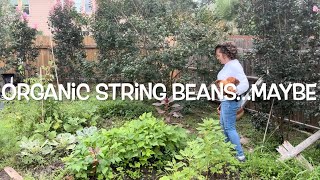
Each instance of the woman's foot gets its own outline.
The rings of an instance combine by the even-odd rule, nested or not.
[[[236,158],[241,162],[245,162],[246,160],[245,156],[243,155],[241,156],[237,156]]]

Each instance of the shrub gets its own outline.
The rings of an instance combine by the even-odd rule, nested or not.
[[[68,169],[78,178],[84,178],[95,177],[99,179],[114,177],[114,171],[122,172],[126,170],[132,174],[138,173],[141,167],[163,166],[164,162],[172,158],[178,151],[184,147],[187,135],[184,129],[167,125],[164,122],[153,117],[151,113],[145,113],[139,117],[139,119],[128,122],[119,128],[114,128],[108,131],[104,130],[89,137],[82,139],[73,152],[69,157],[63,158]]]
[[[136,118],[140,116],[142,114],[146,112],[154,112],[154,107],[140,101],[119,100],[118,100],[114,100],[110,101],[105,101],[102,105],[101,103],[98,109],[98,114],[100,114],[102,118],[121,117],[128,119]]]
[[[83,70],[85,67],[82,66],[85,62],[86,55],[84,50],[82,29],[82,25],[80,21],[81,15],[77,13],[73,3],[69,0],[65,0],[63,4],[58,0],[55,5],[52,11],[51,11],[48,19],[50,27],[52,27],[53,38],[56,45],[54,48],[55,56],[57,60],[58,75],[59,79],[66,83],[67,80],[73,80],[77,83],[79,83],[82,76]]]
[[[273,0],[269,1],[261,0],[255,1],[246,1],[239,18],[240,22],[239,24],[243,26],[243,30],[247,30],[252,35],[256,36],[254,43],[254,51],[247,56],[247,60],[251,61],[254,66],[255,75],[265,78],[264,79],[268,86],[272,83],[276,84],[278,89],[282,83],[285,87],[292,83],[313,84],[320,82],[319,63],[320,58],[319,49],[320,45],[319,41],[320,35],[320,13],[312,11],[313,6],[317,4],[316,1],[310,0],[303,1],[297,0]],[[307,117],[303,119],[315,119],[319,114],[319,86],[311,90],[315,92],[316,100],[312,101],[303,100],[299,101],[293,99],[293,90],[288,91],[288,100],[284,100],[284,93],[280,93],[281,100],[275,101],[273,109],[275,115],[282,120],[286,117],[290,117],[295,112],[302,112]],[[261,111],[269,113],[270,106],[261,101]],[[279,129],[283,129],[281,125]]]
[[[194,140],[187,142],[187,146],[184,150],[180,150],[179,155],[176,155],[172,162],[169,162],[166,168],[170,174],[161,178],[162,180],[177,179],[183,178],[186,179],[210,179],[214,178],[220,174],[225,174],[229,176],[231,172],[236,172],[236,167],[238,164],[238,162],[234,156],[233,145],[229,142],[225,144],[225,137],[221,130],[221,125],[220,127],[219,121],[211,119],[204,119],[203,123],[199,124],[201,126],[196,130],[199,130],[199,136]],[[176,161],[177,158],[180,161]]]
[[[0,2],[0,20],[1,24],[0,29],[0,42],[2,42],[0,46],[0,55],[1,59],[6,57],[9,55],[7,46],[12,44],[12,39],[10,31],[11,28],[10,28],[13,21],[16,17],[14,12],[12,12],[12,8],[10,5],[9,0],[3,0],[1,1]]]
[[[39,54],[39,50],[37,48],[35,44],[36,34],[37,36],[37,30],[28,26],[28,14],[18,12],[14,15],[10,14],[5,16],[5,17],[9,18],[4,21],[4,26],[0,30],[0,37],[2,41],[5,45],[0,48],[0,57],[3,57],[2,61],[5,63],[5,67],[1,68],[5,72],[9,70],[13,70],[16,76],[18,82],[22,82],[26,78],[30,77],[36,70],[34,62]],[[12,19],[10,23],[8,23],[8,19]],[[4,11],[5,6],[0,8]],[[8,34],[1,34],[6,33]]]
[[[218,67],[216,61],[210,61],[213,56],[213,49],[216,42],[220,40],[223,34],[214,27],[215,22],[205,22],[201,15],[204,11],[210,14],[210,10],[203,8],[196,9],[196,3],[190,0],[168,1],[146,0],[139,0],[135,1],[127,0],[122,1],[98,1],[99,8],[94,17],[100,21],[94,21],[94,36],[100,53],[99,62],[99,68],[102,78],[109,77],[109,81],[113,79],[119,78],[123,81],[136,81],[140,83],[152,82],[165,84],[169,98],[171,91],[172,83],[176,81],[192,81],[196,79],[202,82],[211,83]],[[188,70],[189,65],[197,68],[192,72]],[[181,76],[179,79],[175,77],[177,72]]]

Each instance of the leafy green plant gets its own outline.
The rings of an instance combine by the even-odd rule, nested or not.
[[[42,136],[36,134],[30,138],[24,137],[19,141],[19,145],[20,149],[19,158],[23,163],[25,165],[42,165],[47,164],[59,158],[69,154],[69,153],[75,146],[77,141],[76,136],[69,133],[60,133],[62,134],[54,135],[56,137],[50,137],[53,139],[47,139]]]
[[[43,102],[43,114],[42,111],[42,102],[31,100],[27,101],[25,100],[17,101],[5,102],[5,107],[0,112],[1,121],[0,122],[0,144],[1,142],[0,155],[1,158],[12,156],[17,153],[19,147],[17,142],[21,140],[23,136],[40,140],[44,142],[47,139],[51,141],[56,138],[58,134],[67,132],[74,133],[80,129],[94,125],[99,121],[99,114],[97,114],[97,106],[93,105],[98,103],[95,101],[88,105],[85,105],[86,103],[76,101],[72,102],[63,102],[48,100]]]
[[[96,114],[97,106],[88,106],[84,103],[80,103],[76,101],[72,103],[67,102],[63,103],[56,101],[46,100],[44,106],[45,112],[44,116],[46,121],[35,124],[34,128],[35,128],[34,132],[38,133],[46,138],[50,139],[54,138],[57,133],[62,133],[66,132],[71,133],[77,133],[75,132],[84,128],[84,127],[95,126],[100,118],[100,116]],[[90,109],[86,109],[87,107],[91,107]],[[74,104],[74,106],[71,105]]]
[[[69,133],[60,133],[62,134],[58,134],[55,139],[50,142],[50,145],[54,146],[55,150],[55,151],[60,152],[62,151],[63,152],[66,150],[70,150],[74,149],[76,141],[76,136],[73,135]]]
[[[86,138],[86,137],[94,135],[94,132],[95,134],[98,130],[97,127],[93,126],[89,127],[86,127],[81,130],[76,131],[77,138],[80,139]]]
[[[187,135],[185,131],[181,128],[170,126],[152,116],[152,113],[145,113],[135,120],[125,123],[121,128],[114,128],[107,131],[102,129],[101,131],[81,140],[79,144],[75,148],[74,152],[68,157],[64,158],[65,163],[68,169],[75,174],[76,177],[81,178],[97,177],[98,179],[114,177],[116,171],[123,169],[134,172],[138,172],[140,168],[151,166],[159,166],[159,168],[163,166],[165,161],[171,159],[181,149],[185,146],[185,142]]]
[[[115,99],[117,100],[110,101],[106,101],[102,104],[99,105],[97,112],[99,114],[104,118],[121,117],[128,119],[131,119],[139,117],[142,114],[146,112],[153,112],[154,110],[153,108],[145,103],[139,101],[135,101],[123,100]]]
[[[234,156],[233,145],[229,142],[225,144],[225,138],[220,126],[219,121],[211,119],[204,119],[203,123],[199,124],[200,126],[196,129],[199,130],[199,136],[195,140],[189,141],[187,146],[185,149],[181,150],[179,154],[175,156],[175,159],[168,163],[166,170],[171,174],[160,179],[164,180],[185,178],[188,179],[208,179],[213,178],[219,174],[225,174],[230,176],[230,172],[236,172],[236,168],[239,164]]]
[[[152,104],[155,106],[158,113],[165,118],[165,121],[169,123],[171,119],[171,117],[174,117],[179,118],[184,116],[179,111],[183,109],[183,107],[176,103],[172,104],[174,101],[172,96],[169,98],[167,98],[167,97],[160,102],[154,103]],[[164,106],[161,108],[159,107]]]
[[[48,140],[42,142],[38,139],[34,140],[23,137],[20,144],[21,151],[20,154],[20,158],[23,163],[27,165],[34,164],[44,164],[47,162],[45,158],[43,157],[45,156],[53,153],[52,148],[53,147],[48,144]]]
[[[86,121],[86,119],[75,117],[77,118],[69,117],[65,123],[64,121],[63,127],[66,132],[75,132],[80,129],[82,129],[83,126],[82,126]]]

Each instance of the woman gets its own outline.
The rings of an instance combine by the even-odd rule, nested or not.
[[[237,59],[237,48],[234,44],[230,42],[225,42],[227,43],[220,44],[215,47],[215,54],[220,63],[224,65],[224,66],[220,71],[217,76],[217,80],[224,80],[230,77],[234,77],[240,81],[239,85],[237,87],[236,94],[241,97],[247,91],[249,87],[249,83],[242,66]],[[230,141],[234,145],[237,152],[237,159],[240,161],[245,161],[245,156],[240,142],[240,138],[236,130],[236,115],[237,111],[240,107],[240,103],[237,99],[233,100],[229,100],[225,99],[221,99],[220,122],[226,137],[226,141]]]

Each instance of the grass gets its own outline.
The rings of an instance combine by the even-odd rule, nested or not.
[[[281,142],[277,131],[273,131],[267,133],[265,142],[263,143],[264,130],[257,130],[254,128],[250,114],[246,112],[244,116],[239,120],[237,122],[237,130],[240,136],[243,136],[249,139],[249,143],[244,146],[245,151],[248,153],[254,149],[265,150],[272,154],[273,158],[277,158],[280,154],[275,149],[283,142]],[[198,123],[202,122],[202,119],[206,117],[212,118],[218,120],[219,118],[216,112],[217,105],[213,103],[208,103],[205,105],[192,107],[192,112],[190,112],[182,118],[178,119],[177,118],[173,119],[173,123],[178,123],[182,125],[182,127],[186,128],[192,132],[195,132],[198,125]],[[315,165],[320,165],[320,151],[317,146],[319,146],[315,143],[304,151],[303,151],[302,155],[311,162]],[[309,136],[293,129],[292,129],[289,134],[288,138],[291,144],[295,146],[300,143]]]

